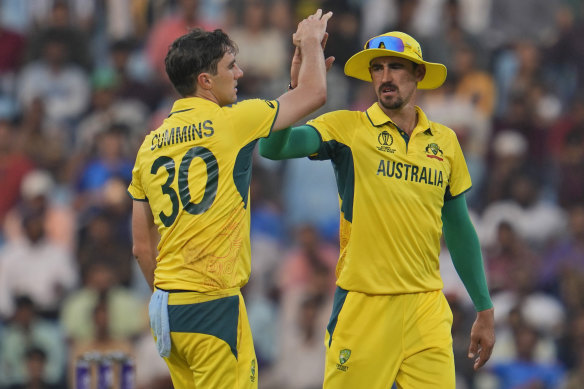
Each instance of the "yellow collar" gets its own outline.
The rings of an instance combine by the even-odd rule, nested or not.
[[[393,126],[397,127],[393,121],[386,114],[380,107],[377,102],[367,109],[366,114],[372,124],[377,127],[381,126],[387,123],[391,123]],[[430,128],[430,123],[427,117],[423,111],[418,106],[414,106],[418,115],[418,120],[413,132],[412,133],[419,131],[423,132],[428,130],[432,135],[434,130]]]
[[[203,98],[197,97],[185,97],[187,98],[182,98],[175,101],[172,107],[170,114],[195,108],[195,107],[199,106],[207,106],[209,107],[214,106],[218,108],[220,107],[217,104],[209,100]]]

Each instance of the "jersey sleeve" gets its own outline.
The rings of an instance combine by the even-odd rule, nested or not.
[[[279,110],[279,102],[274,100],[248,99],[225,108],[229,118],[234,127],[233,136],[235,140],[243,144],[247,144],[256,139],[268,136],[272,129]]]
[[[128,188],[128,192],[130,196],[133,200],[142,201],[148,201],[141,181],[140,175],[139,160],[139,153],[132,171],[132,178]]]
[[[324,160],[333,158],[335,150],[339,144],[350,146],[351,140],[353,135],[353,131],[351,131],[349,123],[355,124],[354,112],[348,111],[334,111],[322,115],[306,123],[315,129],[321,138],[322,142],[318,151],[309,158],[319,160]]]
[[[472,185],[471,179],[462,150],[455,133],[452,132],[452,142],[453,153],[450,178],[447,196],[447,199],[456,197],[470,189]]]

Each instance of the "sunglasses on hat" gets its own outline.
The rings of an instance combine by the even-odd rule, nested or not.
[[[402,39],[396,37],[390,36],[379,36],[371,39],[365,44],[365,49],[384,49],[399,52],[404,52],[405,48],[405,45]]]

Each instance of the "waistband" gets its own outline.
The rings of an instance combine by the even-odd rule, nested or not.
[[[191,304],[209,301],[225,297],[228,297],[241,294],[239,286],[234,288],[226,289],[205,292],[201,292],[184,290],[166,290],[168,293],[168,305],[174,305]],[[155,289],[163,290],[160,287]]]

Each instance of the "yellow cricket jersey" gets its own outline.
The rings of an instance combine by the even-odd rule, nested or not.
[[[267,101],[256,99],[246,100],[234,105],[222,107],[205,99],[193,97],[176,100],[169,116],[159,128],[147,135],[137,154],[132,181],[128,190],[134,200],[148,201],[161,236],[154,283],[156,287],[167,290],[177,289],[203,292],[244,286],[250,276],[250,216],[249,193],[253,149],[258,139],[269,135],[278,112],[279,106],[276,100]]]
[[[400,294],[438,290],[444,287],[439,272],[440,239],[442,232],[441,210],[445,199],[460,195],[472,186],[466,163],[455,133],[445,126],[429,121],[423,111],[417,107],[418,122],[409,139],[375,103],[366,112],[352,111],[337,111],[325,114],[309,122],[321,135],[323,143],[312,159],[331,160],[336,174],[341,210],[340,235],[340,256],[336,271],[339,286],[345,290],[374,294]]]

